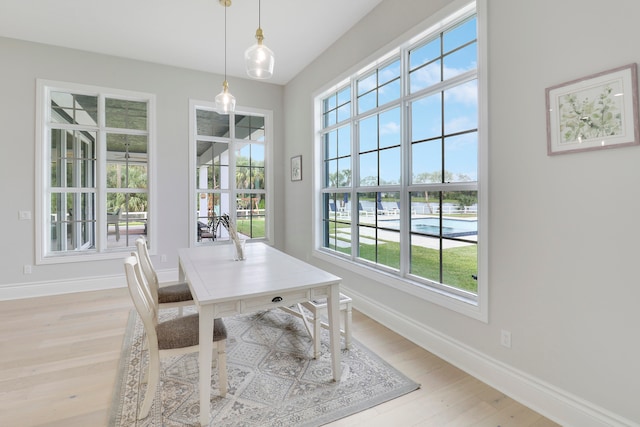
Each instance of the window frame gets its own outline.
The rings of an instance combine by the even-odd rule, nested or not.
[[[314,118],[315,130],[314,193],[318,195],[314,200],[314,256],[411,295],[447,308],[484,322],[488,322],[488,275],[487,271],[488,225],[487,215],[488,193],[487,103],[486,42],[487,37],[486,16],[486,0],[471,1],[460,0],[443,9],[415,29],[396,40],[396,49],[375,54],[362,66],[314,93]],[[325,187],[323,180],[324,157],[323,136],[329,128],[336,129],[350,122],[352,143],[352,182],[360,175],[357,148],[357,131],[354,126],[364,115],[379,114],[395,104],[389,103],[367,111],[363,114],[358,114],[356,81],[369,75],[377,68],[382,68],[392,62],[399,56],[401,60],[401,71],[404,81],[400,104],[401,115],[409,115],[411,102],[425,95],[424,89],[410,93],[408,50],[425,42],[431,37],[462,22],[472,15],[476,15],[477,35],[477,71],[473,71],[478,87],[478,126],[477,130],[478,146],[478,176],[475,185],[478,195],[477,295],[468,296],[463,292],[450,292],[444,287],[430,286],[408,274],[401,276],[379,264],[375,265],[356,260],[357,245],[353,244],[350,257],[324,247],[325,227],[323,198],[328,194],[339,193],[345,188],[338,187]],[[351,116],[348,120],[325,127],[323,121],[323,99],[332,94],[343,90],[347,85],[351,85]],[[402,186],[371,186],[363,187],[358,183],[346,189],[352,197],[362,191],[372,192],[417,191],[431,184],[412,184],[409,179],[411,158],[408,150],[404,150],[401,161]],[[470,185],[462,183],[448,184],[450,190],[469,190]],[[401,238],[400,243],[405,254],[409,253],[410,240]],[[408,135],[410,131],[405,127],[401,136],[404,144],[410,144]],[[452,77],[457,81],[469,81],[468,72]],[[402,215],[400,228],[407,230],[409,219]],[[399,210],[404,212],[410,203],[405,196]],[[352,203],[352,218],[359,218],[356,203]],[[410,257],[404,256],[400,260],[406,270]],[[353,220],[351,233],[357,232],[358,221]],[[410,125],[410,117],[401,119],[404,127]]]
[[[206,138],[214,142],[219,141],[228,142],[229,160],[228,171],[229,187],[226,191],[229,195],[229,217],[234,223],[237,219],[237,206],[236,199],[238,194],[251,193],[264,194],[265,202],[265,226],[264,237],[249,239],[255,241],[266,241],[269,245],[274,240],[274,214],[273,197],[274,180],[272,171],[273,153],[273,111],[248,107],[236,106],[235,112],[228,114],[230,123],[235,123],[235,115],[261,116],[264,120],[264,172],[265,176],[264,190],[246,189],[237,189],[235,180],[236,170],[235,157],[237,149],[236,143],[247,143],[247,140],[235,139],[235,126],[230,126],[230,134],[229,138],[213,137]],[[216,111],[214,102],[194,99],[189,99],[189,217],[189,247],[203,246],[209,244],[228,244],[230,240],[224,239],[206,243],[198,241],[198,214],[191,207],[195,206],[198,193],[219,193],[214,190],[199,189],[196,182],[197,152],[198,135],[197,130],[197,109]]]
[[[40,79],[36,79],[36,112],[35,123],[36,135],[35,160],[36,196],[35,205],[36,265],[67,263],[122,258],[123,253],[129,253],[135,245],[109,248],[104,244],[89,252],[70,250],[62,252],[47,252],[50,235],[48,216],[50,203],[48,198],[55,187],[51,187],[49,180],[50,169],[49,158],[44,158],[50,153],[49,138],[52,129],[64,128],[64,126],[51,126],[49,122],[44,122],[50,117],[49,108],[52,92],[63,92],[97,96],[104,109],[105,99],[115,98],[123,100],[145,102],[147,106],[147,131],[131,131],[137,135],[144,135],[147,139],[147,190],[107,188],[107,170],[108,160],[106,150],[106,139],[109,134],[127,133],[132,130],[107,127],[104,118],[104,110],[100,112],[99,123],[95,126],[97,136],[100,141],[96,147],[96,184],[92,187],[85,188],[94,188],[96,216],[96,233],[101,234],[103,229],[105,239],[107,234],[107,194],[124,191],[128,193],[144,192],[147,196],[148,221],[147,226],[147,237],[154,242],[156,236],[153,215],[155,211],[155,179],[156,121],[156,94],[68,82]]]

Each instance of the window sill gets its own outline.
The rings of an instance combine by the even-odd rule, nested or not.
[[[482,306],[481,302],[477,302],[418,282],[402,278],[362,264],[355,263],[345,258],[320,249],[315,249],[313,256],[323,261],[328,262],[342,268],[415,297],[446,308],[474,319],[487,323],[488,321],[488,316],[486,308]]]
[[[122,259],[129,255],[134,248],[129,247],[100,253],[94,252],[68,253],[57,255],[51,255],[39,258],[36,261],[36,265],[43,265],[60,264],[80,262],[94,261],[114,259]]]

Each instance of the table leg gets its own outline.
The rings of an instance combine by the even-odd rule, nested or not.
[[[185,280],[185,276],[184,271],[182,267],[182,263],[180,259],[178,265],[178,281],[180,282],[184,282]]]
[[[211,371],[213,343],[214,313],[213,306],[209,305],[199,306],[199,382],[200,404],[200,422],[201,426],[208,426],[210,418]]]
[[[340,302],[339,283],[331,286],[327,301],[330,341],[330,348],[331,352],[333,377],[335,381],[339,381],[341,377],[341,363],[340,334]]]

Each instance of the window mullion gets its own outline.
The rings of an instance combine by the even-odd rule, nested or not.
[[[400,277],[405,277],[410,272],[411,248],[411,240],[410,229],[411,225],[410,214],[411,201],[410,194],[407,190],[411,182],[411,173],[412,175],[410,144],[411,138],[410,134],[411,124],[410,104],[405,99],[410,92],[409,81],[409,51],[406,49],[400,49],[400,68],[401,90],[400,94],[401,156],[400,199],[399,219],[400,251],[400,260],[399,271]]]
[[[237,225],[237,201],[240,193],[237,187],[236,172],[236,155],[238,148],[238,144],[235,138],[235,113],[231,112],[228,116],[229,124],[229,181],[228,187],[229,201],[229,217],[232,222]]]
[[[97,234],[96,239],[99,252],[105,251],[107,247],[107,237],[108,233],[107,218],[107,145],[106,141],[107,135],[104,125],[106,122],[106,115],[105,111],[106,97],[103,93],[98,96],[98,114],[97,118],[98,122],[97,139],[97,143],[98,159],[104,159],[104,161],[98,161],[96,166],[97,170],[96,195],[96,204],[97,216],[96,220]]]
[[[357,119],[357,79],[353,77],[350,81],[351,89],[351,110],[350,114],[351,128],[351,142],[352,164],[351,195],[351,252],[350,257],[353,262],[357,257],[359,236],[358,227],[359,212],[358,203],[357,191],[360,181],[359,154],[359,123]]]

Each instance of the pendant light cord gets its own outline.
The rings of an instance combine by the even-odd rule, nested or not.
[[[224,28],[225,35],[224,36],[224,65],[225,83],[227,80],[227,10],[228,6],[225,4],[225,14],[224,19],[225,23]]]

